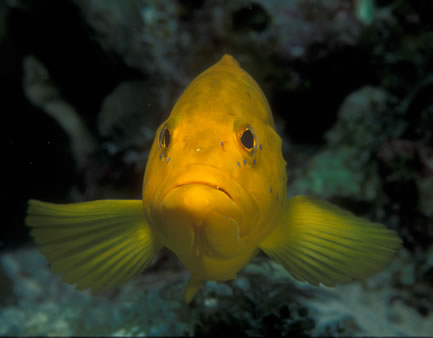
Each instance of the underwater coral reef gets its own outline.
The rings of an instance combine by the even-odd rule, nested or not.
[[[64,0],[6,0],[0,2],[0,38],[1,110],[4,114],[2,147],[5,154],[3,207],[6,217],[0,243],[0,335],[13,336],[143,336],[222,335],[229,331],[236,335],[379,336],[429,336],[433,330],[433,90],[431,1],[373,0],[251,0],[233,1],[205,0]],[[326,199],[397,232],[404,243],[389,266],[367,279],[332,288],[312,286],[295,280],[280,266],[261,254],[241,271],[237,280],[223,283],[207,282],[192,303],[186,306],[181,295],[189,275],[171,251],[163,250],[142,275],[120,287],[99,292],[77,291],[53,272],[33,241],[24,222],[27,199],[34,198],[61,203],[111,198],[136,200],[141,194],[143,173],[157,126],[166,118],[180,94],[197,74],[216,62],[225,53],[232,54],[260,85],[269,100],[278,133],[282,136],[289,195],[309,194]]]

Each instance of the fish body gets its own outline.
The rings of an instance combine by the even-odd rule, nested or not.
[[[236,274],[256,253],[258,245],[269,233],[280,216],[286,192],[285,162],[281,152],[281,140],[274,129],[272,115],[264,95],[256,83],[237,63],[231,56],[225,55],[222,60],[198,76],[185,91],[175,105],[169,118],[159,127],[148,161],[143,187],[143,203],[147,220],[158,241],[175,252],[195,278],[206,280],[226,280],[235,278]],[[242,144],[242,136],[251,138],[244,141],[250,144]],[[163,141],[165,136],[170,138],[168,146]]]
[[[237,273],[261,250],[285,267],[296,279],[316,285],[324,284],[330,286],[363,278],[377,271],[390,260],[400,245],[400,240],[396,234],[382,225],[364,220],[325,201],[306,196],[287,198],[285,162],[281,150],[281,139],[275,130],[271,110],[263,92],[253,78],[229,55],[224,55],[221,60],[198,76],[188,87],[177,101],[168,119],[158,128],[145,171],[141,201],[104,200],[71,204],[54,204],[33,200],[29,201],[27,224],[33,228],[32,234],[55,271],[61,273],[65,281],[76,285],[78,289],[97,289],[119,285],[142,272],[161,248],[166,247],[175,253],[191,274],[185,289],[184,301],[190,302],[205,280],[227,281],[236,278]]]

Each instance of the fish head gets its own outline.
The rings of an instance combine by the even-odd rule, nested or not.
[[[258,243],[272,230],[273,220],[278,214],[285,196],[285,164],[281,152],[281,139],[275,131],[267,102],[255,81],[237,65],[233,58],[227,60],[225,56],[221,61],[197,77],[180,97],[167,120],[158,128],[147,165],[143,185],[143,201],[146,215],[157,239],[180,257],[189,255],[204,256],[223,260],[239,256],[256,248]]]

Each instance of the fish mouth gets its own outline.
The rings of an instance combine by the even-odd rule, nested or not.
[[[213,166],[200,164],[190,164],[179,169],[171,175],[165,178],[155,196],[151,214],[161,242],[178,255],[188,257],[192,255],[197,257],[206,256],[216,259],[229,259],[237,256],[246,244],[252,229],[250,220],[258,219],[260,214],[260,208],[248,192],[239,182],[221,169]]]
[[[231,195],[225,189],[218,185],[203,181],[189,181],[187,182],[175,185],[171,190],[172,190],[179,187],[189,185],[202,185],[207,186],[213,189],[223,192],[227,197],[233,201],[234,201]]]
[[[179,187],[189,185],[203,185],[219,191],[225,194],[232,201],[239,206],[240,199],[239,195],[243,195],[247,192],[240,185],[227,174],[215,166],[200,164],[189,164],[181,169],[172,177],[166,178],[161,187],[160,194],[158,200],[162,200],[170,191]]]
[[[240,233],[240,238],[244,238],[249,235],[251,228],[245,219],[259,219],[260,207],[248,192],[241,184],[222,169],[212,165],[206,164],[200,164],[192,163],[180,168],[172,175],[166,177],[162,183],[158,192],[157,192],[154,200],[155,206],[154,210],[160,210],[162,201],[175,189],[181,189],[187,186],[201,186],[210,188],[223,195],[239,208],[241,217],[239,221]]]
[[[206,256],[215,259],[223,259],[232,258],[238,255],[244,243],[240,236],[242,223],[242,211],[227,191],[212,183],[193,180],[174,185],[168,192],[161,203],[161,208],[164,222],[160,229],[165,233],[168,247],[178,254],[190,253],[198,257]]]

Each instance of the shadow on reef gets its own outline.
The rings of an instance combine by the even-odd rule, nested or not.
[[[240,336],[287,336],[291,335],[302,336],[310,336],[315,326],[315,321],[311,316],[307,307],[296,300],[307,297],[307,293],[299,289],[293,284],[283,281],[271,283],[265,281],[259,272],[244,273],[239,279],[229,283],[231,291],[226,284],[220,287],[227,289],[229,294],[222,296],[213,291],[206,290],[195,302],[194,310],[197,314],[196,323],[193,334],[200,336],[223,336],[228,333]],[[313,293],[308,296],[313,298]],[[214,288],[219,287],[215,283]]]

